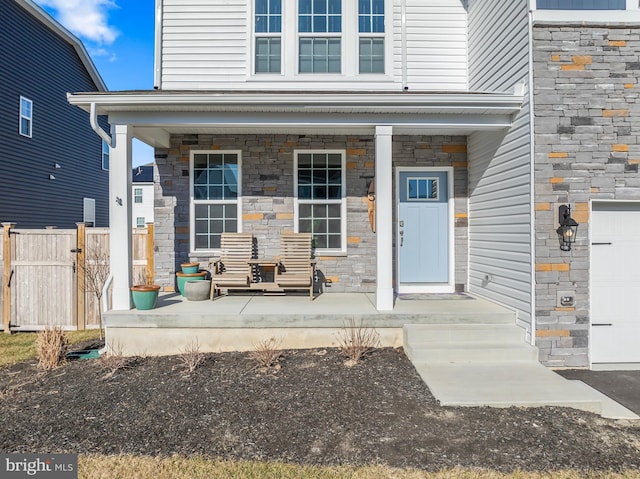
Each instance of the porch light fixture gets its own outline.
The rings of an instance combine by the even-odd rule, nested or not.
[[[557,232],[561,251],[571,251],[571,246],[576,240],[578,224],[571,216],[571,211],[570,206],[564,205],[559,205],[559,226],[556,231]]]

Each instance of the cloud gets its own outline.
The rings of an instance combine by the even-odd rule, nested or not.
[[[53,9],[57,12],[56,19],[69,30],[76,35],[84,39],[101,44],[110,44],[114,42],[119,33],[117,29],[108,23],[108,9],[118,8],[116,4],[113,0],[36,0],[42,7],[49,7]]]

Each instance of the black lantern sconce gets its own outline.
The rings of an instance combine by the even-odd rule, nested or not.
[[[559,205],[559,226],[556,231],[557,232],[561,251],[571,251],[571,245],[576,241],[578,224],[571,216],[571,211],[570,206],[564,205]]]

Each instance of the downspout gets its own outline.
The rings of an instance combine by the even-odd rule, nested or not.
[[[403,91],[407,91],[409,88],[408,84],[407,65],[407,19],[406,4],[406,0],[402,0],[401,3],[401,57],[402,79],[402,87]]]
[[[106,133],[99,124],[97,118],[98,117],[97,112],[96,104],[91,102],[90,109],[90,124],[93,129],[111,148],[115,148],[115,136],[113,137]]]
[[[162,61],[161,62],[162,54],[162,26],[163,4],[163,0],[156,0],[155,25],[155,43],[154,66],[154,90],[162,89],[162,71],[161,67]]]
[[[530,152],[530,196],[531,200],[530,209],[530,220],[531,262],[531,333],[530,344],[535,347],[536,329],[536,292],[535,265],[536,261],[535,224],[535,147],[534,124],[535,119],[534,110],[534,100],[533,83],[534,79],[533,68],[533,12],[529,7],[528,18],[529,37],[528,54],[528,70],[529,118]]]

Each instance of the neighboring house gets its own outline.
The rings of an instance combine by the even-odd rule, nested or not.
[[[257,238],[260,256],[276,255],[281,230],[313,232],[324,291],[374,292],[378,310],[392,310],[395,294],[467,291],[513,309],[530,342],[540,347],[540,361],[552,366],[588,366],[595,362],[638,362],[639,310],[635,302],[640,266],[632,250],[639,244],[640,200],[638,96],[640,8],[629,1],[598,2],[606,11],[584,10],[596,4],[590,1],[416,0],[238,0],[234,2],[211,0],[199,9],[185,8],[179,0],[157,0],[156,91],[74,94],[70,103],[105,114],[115,126],[112,177],[117,191],[126,192],[132,136],[154,146],[159,179],[155,207],[157,281],[172,289],[176,267],[186,259],[203,261],[217,252],[221,231],[251,231]],[[129,309],[129,253],[113,262],[115,309]],[[578,223],[577,240],[570,250],[558,244],[559,207],[565,205]],[[127,207],[112,211],[112,244],[129,249]],[[374,179],[376,229],[370,227],[367,200]],[[611,233],[622,239],[619,246],[605,234]]]
[[[108,149],[103,150],[102,143],[89,126],[87,114],[68,104],[67,93],[76,91],[105,92],[106,87],[81,42],[30,0],[3,0],[0,4],[0,43],[2,50],[0,57],[0,192],[0,221],[16,223],[18,228],[41,228],[48,225],[74,229],[77,222],[87,221],[99,226],[108,226],[108,172],[103,168],[108,168]],[[102,127],[109,128],[106,119],[101,119]]]
[[[132,169],[132,211],[133,225],[136,227],[143,227],[148,223],[154,223],[154,169],[153,165],[144,165]]]

